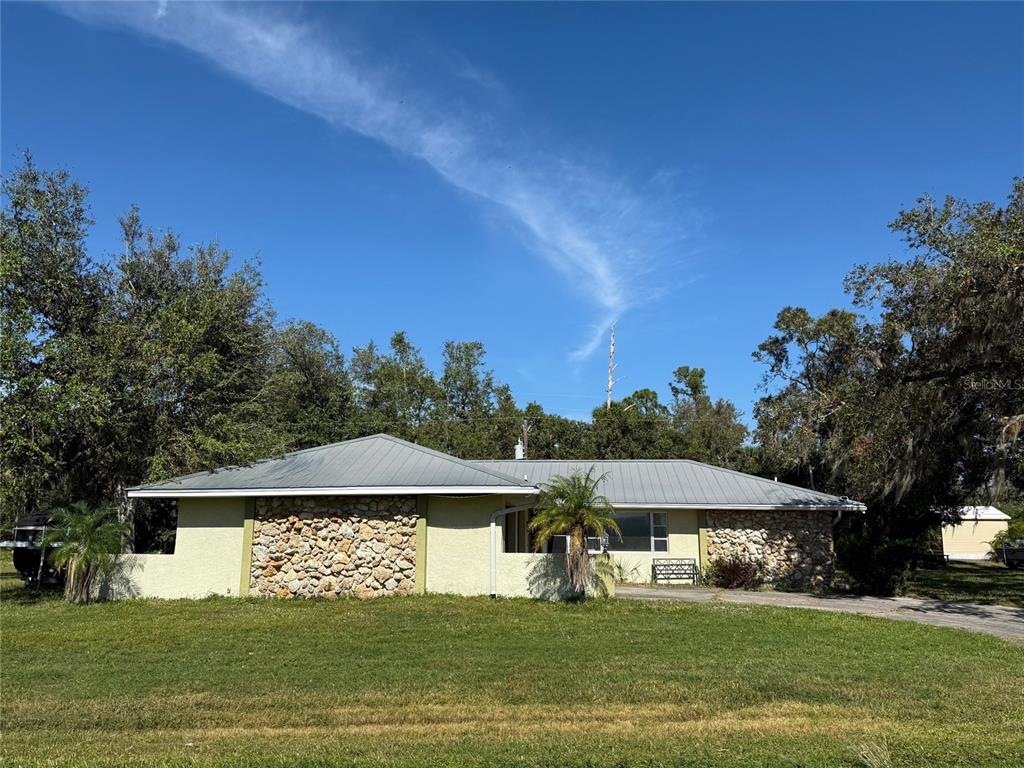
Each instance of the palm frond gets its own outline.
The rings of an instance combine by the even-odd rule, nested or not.
[[[56,566],[65,569],[65,595],[69,601],[79,603],[89,601],[93,595],[96,578],[107,573],[112,569],[121,550],[123,539],[127,529],[124,523],[118,521],[112,511],[106,508],[91,508],[82,501],[56,511],[51,515],[51,523],[44,538],[44,546],[55,546],[53,559]]]
[[[606,475],[594,476],[593,466],[586,473],[575,472],[567,476],[555,476],[541,487],[537,513],[529,524],[535,538],[535,549],[540,550],[553,536],[567,536],[569,540],[566,555],[566,565],[570,583],[578,596],[583,596],[593,580],[593,571],[587,538],[603,538],[611,532],[621,538],[621,531],[614,517],[614,509],[608,499],[598,491]]]

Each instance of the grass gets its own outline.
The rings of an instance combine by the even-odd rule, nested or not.
[[[1024,569],[1012,570],[1001,564],[984,561],[965,562],[961,561],[951,561],[946,568],[918,569],[907,588],[906,595],[957,601],[967,601],[1024,607]]]
[[[0,590],[21,588],[22,584],[21,580],[13,565],[13,559],[11,551],[7,550],[0,550]]]
[[[570,766],[857,766],[883,751],[894,766],[1006,766],[1024,761],[1024,648],[983,635],[848,615],[757,607],[604,601],[575,605],[431,596],[369,601],[136,601],[78,607],[8,588],[0,594],[2,762],[11,766]]]

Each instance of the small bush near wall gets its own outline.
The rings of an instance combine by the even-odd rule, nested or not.
[[[764,581],[782,589],[822,589],[828,586],[834,573],[832,527],[832,513],[823,511],[763,511],[709,510],[707,532],[709,560],[737,558],[757,563]]]
[[[737,556],[711,559],[705,574],[705,580],[712,586],[731,589],[756,589],[764,583],[764,577],[760,567],[756,562]]]

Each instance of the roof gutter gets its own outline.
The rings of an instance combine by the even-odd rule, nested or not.
[[[843,518],[843,514],[846,510],[864,513],[867,511],[867,506],[862,503],[849,500],[848,497],[843,496],[839,498],[844,502],[844,505],[840,506],[836,509],[837,514],[832,523],[833,527],[839,524]]]
[[[350,496],[373,495],[489,495],[497,494],[512,495],[534,495],[538,490],[531,486],[372,486],[293,488],[250,488],[196,489],[141,487],[127,490],[128,498],[216,498],[284,496]]]
[[[611,503],[615,509],[682,509],[735,511],[831,511],[835,512],[850,511],[866,511],[866,505],[853,501],[836,504],[808,504],[804,505],[794,504],[787,505],[692,503],[687,504],[650,502],[644,503],[635,502],[627,503]]]
[[[349,496],[372,495],[535,495],[539,489],[532,486],[366,486],[291,488],[250,488],[194,489],[142,486],[128,489],[127,498],[212,498],[290,496]],[[836,504],[793,505],[636,502],[612,503],[613,508],[624,510],[635,509],[674,509],[758,511],[866,511],[866,506],[860,502],[849,501]]]

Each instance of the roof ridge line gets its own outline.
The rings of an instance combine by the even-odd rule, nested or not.
[[[294,451],[290,451],[256,459],[249,462],[232,464],[175,476],[161,480],[144,481],[125,490],[134,490],[157,485],[177,483],[192,478],[218,474],[225,471],[246,469],[270,462],[280,461],[290,457],[311,453],[323,450],[379,438],[405,447],[414,449],[424,454],[447,460],[466,468],[512,484],[515,487],[535,487],[527,481],[484,467],[475,466],[469,461],[441,451],[434,450],[386,433],[381,432],[334,442],[327,444]]]
[[[246,463],[232,464],[205,470],[198,471],[156,482],[169,482],[173,480],[181,480],[206,474],[216,474],[223,471],[247,468],[268,462],[281,460],[287,457],[309,453],[349,443],[362,441],[382,433],[378,434],[347,439],[323,445],[292,451],[285,452],[275,455],[259,458]],[[145,482],[139,485],[147,485]]]
[[[803,492],[827,497],[841,501],[843,497],[817,490],[775,480],[729,468],[723,467],[692,459],[682,458],[680,459],[522,459],[470,460],[474,462],[482,462],[553,463],[576,463],[580,464],[609,463],[686,463],[713,470],[769,483],[775,486],[790,488]]]
[[[487,468],[474,466],[473,460],[467,460],[442,451],[425,447],[413,442],[402,439],[386,433],[378,433],[367,437],[380,437],[416,450],[426,454],[447,460],[475,471],[482,472],[496,478],[512,482],[518,487],[535,487],[530,482]]]
[[[773,485],[796,489],[804,492],[808,492],[825,496],[841,501],[844,497],[839,496],[814,489],[805,488],[801,486],[769,479],[761,476],[743,472],[738,470],[722,467],[691,459],[682,459],[681,461],[709,468],[714,470],[762,481]]]
[[[273,460],[273,458],[283,458],[289,456],[309,453],[346,444],[368,440],[368,439],[381,436],[390,437],[384,433],[374,433],[376,434],[362,436],[338,441],[331,443],[298,450],[285,452],[279,456],[266,459],[257,460],[262,461]]]
[[[472,463],[669,463],[688,462],[720,469],[727,469],[722,467],[690,459],[610,459],[588,458],[586,459],[478,459],[466,460]],[[739,470],[725,470],[737,472]],[[760,477],[755,475],[751,477]]]

